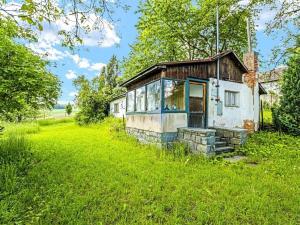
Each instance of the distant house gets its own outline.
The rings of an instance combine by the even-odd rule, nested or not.
[[[247,132],[257,130],[259,125],[259,106],[261,90],[257,80],[257,56],[253,52],[245,54],[243,63],[233,51],[227,51],[213,57],[202,59],[161,63],[151,66],[125,82],[121,85],[127,88],[126,101],[126,131],[144,142],[151,142],[163,144],[178,140],[187,144],[194,153],[214,154],[219,152],[228,151],[245,142]],[[220,75],[218,81],[216,73],[218,59],[219,61]]]
[[[121,117],[126,116],[126,99],[125,94],[123,94],[113,99],[110,103],[110,115],[113,115],[114,117],[123,118]]]
[[[262,73],[259,74],[259,81],[262,86],[266,91],[268,93],[265,95],[263,95],[261,99],[265,102],[266,102],[271,106],[274,104],[278,103],[280,95],[280,82],[282,75],[286,68],[287,67],[281,67],[273,70]]]

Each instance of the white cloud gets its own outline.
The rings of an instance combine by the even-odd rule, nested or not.
[[[75,97],[77,94],[77,92],[70,92],[68,95],[71,97]]]
[[[255,22],[256,26],[256,30],[259,31],[261,31],[265,29],[266,28],[266,24],[274,18],[276,14],[276,12],[267,8],[266,8],[262,10],[258,18]]]
[[[90,67],[90,63],[89,63],[88,59],[84,58],[81,58],[78,64],[79,67],[82,68],[86,68],[86,69]]]
[[[100,63],[94,63],[96,64],[92,64],[90,68],[90,70],[99,71],[100,72],[102,68],[106,66],[106,64]]]
[[[75,79],[77,76],[74,72],[73,70],[68,70],[68,72],[66,74],[66,78],[69,79]]]

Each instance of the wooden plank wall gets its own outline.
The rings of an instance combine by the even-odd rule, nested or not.
[[[216,78],[216,61],[214,62],[202,62],[185,64],[171,65],[167,65],[167,69],[164,71],[152,74],[146,75],[146,77],[139,80],[128,86],[128,90],[132,90],[136,88],[140,87],[150,82],[161,78],[162,77],[177,79],[181,79],[183,80],[188,78],[186,77],[193,77],[201,79]],[[228,55],[224,57],[220,60],[220,79],[224,80],[228,80],[236,82],[242,82],[242,77],[243,73],[242,69],[238,66],[239,64]]]

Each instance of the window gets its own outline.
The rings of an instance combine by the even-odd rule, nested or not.
[[[153,111],[160,110],[161,102],[160,92],[161,86],[160,81],[160,80],[147,85],[147,111]]]
[[[136,111],[139,112],[144,112],[145,110],[145,102],[146,92],[146,88],[145,86],[137,89],[136,90]]]
[[[119,113],[119,103],[115,103],[114,106],[114,113]]]
[[[127,93],[127,112],[134,112],[135,107],[134,103],[135,105],[135,91],[131,91]]]
[[[225,91],[225,106],[228,107],[238,107],[239,105],[239,92]]]
[[[183,81],[168,80],[164,80],[164,110],[168,111],[169,110],[177,111],[184,110],[185,110],[185,98],[184,94],[185,86],[185,82]]]

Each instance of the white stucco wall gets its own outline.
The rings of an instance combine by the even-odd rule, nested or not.
[[[256,130],[258,129],[259,115],[259,100],[258,83],[253,90],[244,83],[239,83],[227,81],[220,80],[219,93],[222,103],[223,115],[217,115],[217,104],[215,100],[216,94],[216,89],[215,85],[216,83],[216,79],[211,78],[209,82],[208,99],[208,126],[211,127],[215,126],[218,127],[239,128],[243,128],[245,120],[249,120],[254,121]],[[239,92],[239,96],[238,99],[239,103],[239,107],[225,107],[225,92],[226,90],[230,91]]]
[[[126,98],[124,97],[117,99],[111,102],[110,105],[110,115],[112,115],[116,117],[121,118],[124,116],[126,116]],[[119,112],[117,113],[114,112],[114,106],[117,102],[119,105]]]
[[[162,128],[161,115],[163,114],[127,114],[126,119],[126,127],[133,128],[141,129],[142,130],[152,131],[160,133],[162,133]]]
[[[162,114],[162,122],[163,126],[162,128],[163,132],[177,132],[177,128],[187,127],[187,113],[166,113]]]

